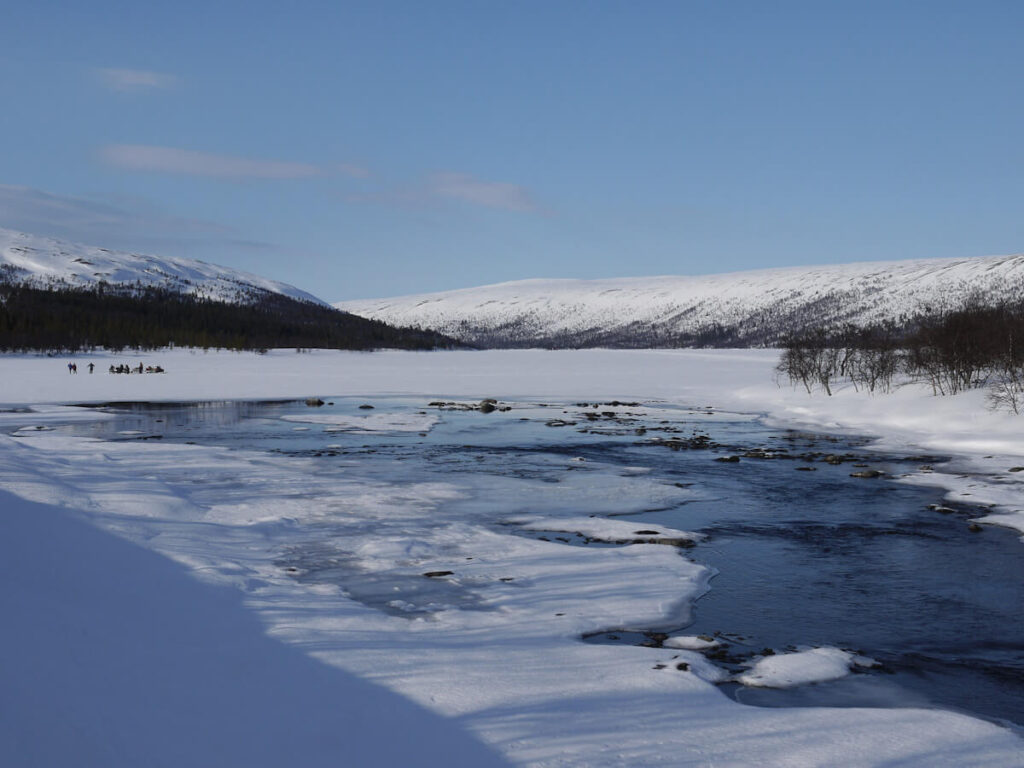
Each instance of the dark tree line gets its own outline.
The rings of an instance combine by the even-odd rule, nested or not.
[[[988,385],[990,404],[1019,412],[1024,406],[1024,302],[1005,303],[993,307],[973,302],[963,309],[935,313],[920,317],[904,326],[888,323],[866,328],[817,329],[787,338],[777,371],[792,383],[802,385],[810,392],[817,388],[830,395],[835,382],[848,381],[860,390],[889,392],[898,373],[929,384],[935,394],[953,394]]]
[[[245,304],[224,303],[154,287],[135,286],[127,290],[102,284],[92,289],[63,288],[48,290],[22,285],[0,284],[0,351],[56,350],[61,351],[87,350],[101,347],[113,350],[162,348],[170,345],[235,349],[263,349],[277,347],[327,348],[357,350],[380,348],[427,349],[458,346],[454,341],[435,332],[391,326],[320,305],[269,292],[260,293]]]

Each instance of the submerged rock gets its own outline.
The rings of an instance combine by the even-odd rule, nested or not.
[[[885,473],[879,470],[870,469],[856,472],[850,474],[850,477],[859,478],[875,478],[883,476]]]

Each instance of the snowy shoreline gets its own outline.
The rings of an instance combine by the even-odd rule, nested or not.
[[[873,395],[840,385],[832,398],[775,382],[776,350],[523,350],[431,352],[345,352],[330,350],[273,350],[266,354],[177,349],[133,354],[98,353],[63,356],[0,354],[0,410],[34,405],[97,404],[108,402],[168,402],[302,398],[318,395],[371,397],[409,395],[476,400],[486,397],[509,399],[644,399],[702,405],[761,415],[767,424],[787,428],[875,436],[874,450],[895,452],[930,451],[954,457],[948,466],[900,480],[945,488],[949,499],[993,509],[980,522],[1009,527],[1024,533],[1024,474],[1009,471],[1024,463],[1023,417],[987,410],[983,390],[936,398],[924,384],[905,385],[888,395]],[[104,373],[109,364],[123,362],[165,365],[168,374],[123,376]],[[72,360],[97,362],[97,374],[68,375],[63,365]],[[59,419],[49,407],[39,420]],[[11,416],[0,412],[0,425]]]
[[[321,661],[394,690],[472,731],[516,765],[876,765],[897,759],[924,765],[1024,765],[1024,744],[1010,732],[968,717],[934,710],[761,710],[734,704],[709,685],[716,671],[694,650],[586,646],[575,639],[594,627],[645,622],[676,610],[679,596],[692,600],[705,588],[707,574],[669,547],[644,542],[618,548],[554,553],[553,544],[487,533],[468,518],[443,532],[420,526],[423,510],[458,499],[465,492],[436,483],[413,483],[398,492],[382,481],[354,474],[339,485],[310,477],[305,462],[293,459],[271,467],[261,456],[202,446],[113,443],[57,436],[42,430],[20,437],[0,436],[0,484],[18,511],[30,504],[73,509],[72,514],[186,565],[207,584],[230,586],[276,637]],[[1019,531],[1024,486],[1008,471],[1024,453],[1013,416],[988,413],[970,395],[938,403],[918,391],[900,390],[890,402],[845,391],[830,400],[776,387],[771,379],[774,351],[348,353],[276,351],[266,355],[179,350],[141,355],[82,355],[105,371],[107,359],[162,364],[169,372],[161,376],[68,375],[62,358],[0,356],[1,407],[32,407],[37,413],[1,413],[0,424],[61,422],[78,410],[53,404],[122,401],[169,401],[403,395],[446,398],[653,400],[765,413],[772,421],[801,428],[876,434],[879,448],[915,448],[959,456],[952,464],[987,476],[919,473],[905,480],[950,486],[952,497],[988,505]],[[410,622],[346,600],[325,585],[298,586],[267,555],[267,537],[288,537],[298,522],[318,525],[316,508],[371,510],[375,531],[343,530],[369,569],[410,561],[409,576],[443,568],[464,584],[487,583],[497,613],[443,612],[434,621]],[[614,509],[628,497],[599,489],[575,488],[600,509]],[[0,515],[8,542],[31,529]],[[618,479],[632,495],[651,493],[641,477]],[[388,526],[415,531],[407,546],[388,538]],[[657,673],[651,668],[681,659],[689,666],[687,672]],[[31,623],[35,609],[28,602],[7,614]],[[419,764],[473,764],[437,754]],[[605,578],[618,587],[612,597],[594,591]],[[26,654],[26,647],[8,642],[7,653]],[[374,423],[405,426],[381,413]],[[612,523],[594,535],[619,536]],[[84,606],[75,606],[75,619],[88,622]]]

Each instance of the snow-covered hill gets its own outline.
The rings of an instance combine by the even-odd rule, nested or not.
[[[0,282],[24,283],[43,288],[76,287],[90,287],[102,281],[112,285],[129,286],[136,285],[160,287],[187,294],[223,302],[249,303],[268,293],[279,294],[303,301],[325,304],[322,300],[293,286],[244,272],[195,260],[135,254],[115,251],[0,228]]]
[[[783,268],[703,276],[678,276],[593,280],[527,280],[439,293],[336,303],[340,309],[385,322],[435,330],[470,343],[494,347],[555,346],[609,346],[632,347],[771,344],[795,329],[850,322],[858,326],[888,319],[899,320],[935,310],[957,308],[973,296],[988,302],[1024,298],[1024,255],[973,258],[859,263],[841,265]]]

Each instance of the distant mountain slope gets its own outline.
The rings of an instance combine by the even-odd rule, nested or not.
[[[104,249],[0,228],[0,282],[26,284],[40,288],[72,288],[93,287],[103,281],[112,285],[153,287],[221,302],[251,303],[268,294],[278,294],[302,301],[325,304],[322,300],[293,286],[244,272],[195,260],[135,254]]]
[[[1024,255],[957,259],[923,260],[772,269],[693,277],[675,276],[594,280],[528,280],[445,292],[384,299],[339,302],[334,306],[365,317],[437,331],[474,345],[497,347],[549,346],[554,347],[601,346],[625,347],[758,345],[775,343],[790,332],[816,326],[848,323],[864,325],[884,320],[904,321],[920,314],[961,307],[972,296],[987,302],[1024,298]]]
[[[457,346],[451,339],[431,331],[398,327],[338,310],[310,294],[289,285],[247,273],[198,261],[131,254],[0,229],[0,351],[154,348],[170,345],[243,349],[294,347],[349,349],[428,349]]]

